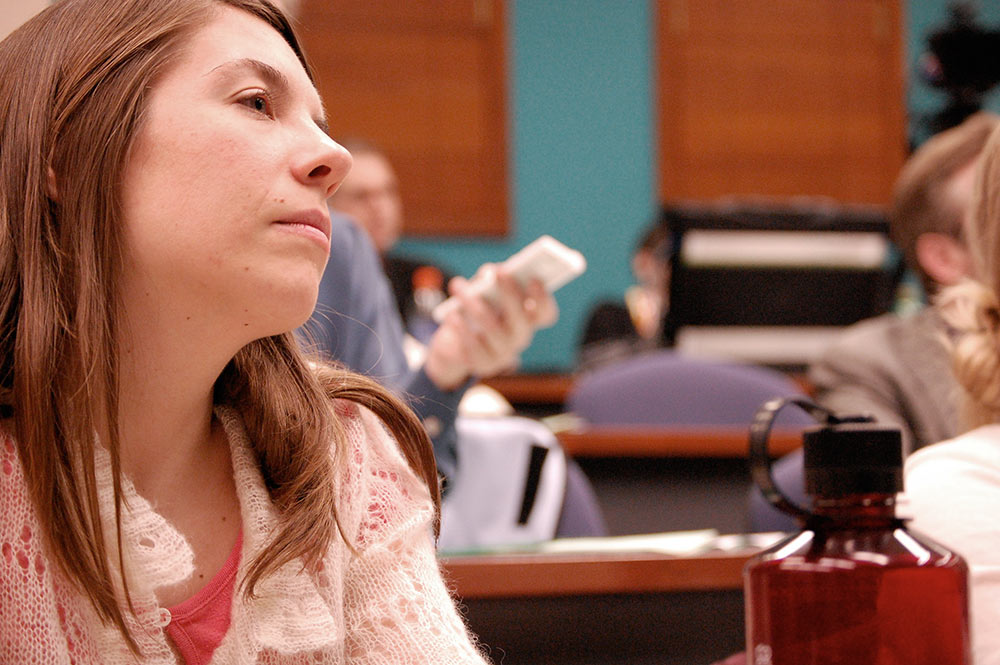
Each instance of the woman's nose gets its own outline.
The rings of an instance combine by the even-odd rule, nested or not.
[[[324,198],[331,196],[350,170],[352,163],[352,158],[349,152],[330,138],[327,134],[317,127],[310,147],[302,151],[294,167],[294,175],[305,185],[322,189]]]

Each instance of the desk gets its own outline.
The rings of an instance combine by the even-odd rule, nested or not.
[[[581,430],[556,434],[565,450],[575,459],[591,481],[611,535],[712,528],[724,533],[738,533],[748,529],[748,501],[751,483],[748,461],[748,428],[741,426],[690,427],[596,426]],[[777,457],[801,446],[801,429],[774,429],[771,434],[769,449]]]
[[[576,379],[576,374],[565,372],[546,372],[536,373],[526,372],[501,375],[481,380],[482,382],[498,391],[513,403],[542,404],[563,404]],[[784,372],[807,394],[812,394],[813,386],[802,371],[795,370]]]
[[[562,411],[577,376],[571,373],[548,372],[544,373],[515,373],[483,379],[482,383],[496,390],[502,395],[520,412],[535,415],[549,415]],[[785,372],[807,395],[813,394],[813,387],[804,373],[800,371]]]
[[[521,413],[542,416],[561,412],[567,396],[575,379],[574,375],[559,373],[516,373],[483,379],[482,383],[496,390]]]
[[[672,457],[707,458],[748,458],[748,426],[596,426],[585,429],[562,432],[556,434],[565,450],[573,457]],[[801,429],[775,430],[770,433],[769,448],[773,456],[781,456],[798,448],[802,445]]]
[[[741,570],[751,551],[728,554],[716,553],[685,557],[638,553],[594,554],[532,554],[453,556],[441,559],[447,580],[454,586],[471,628],[487,648],[494,662],[509,665],[544,663],[552,665],[703,665],[744,649],[744,629]]]
[[[717,590],[742,590],[742,568],[753,552],[745,551],[733,553],[715,553],[686,557],[650,553],[578,554],[524,554],[451,556],[441,559],[446,573],[460,598],[498,598]]]

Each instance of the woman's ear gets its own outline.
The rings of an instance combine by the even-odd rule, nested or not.
[[[969,275],[971,268],[971,259],[965,246],[957,240],[947,235],[931,232],[918,235],[916,243],[916,257],[926,275],[940,286],[948,286],[956,284],[963,278]]]
[[[45,187],[47,196],[52,200],[58,202],[58,191],[55,173],[51,166],[47,168],[47,178]]]

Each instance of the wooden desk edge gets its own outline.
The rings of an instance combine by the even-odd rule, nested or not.
[[[500,375],[484,379],[482,383],[498,391],[509,401],[514,404],[551,405],[563,405],[570,390],[575,380],[575,376],[571,374],[546,373],[524,374]]]
[[[509,401],[515,404],[550,405],[563,405],[579,376],[571,372],[526,372],[494,376],[481,381],[491,387],[499,392]],[[808,396],[813,394],[814,388],[805,374],[792,372],[789,376]]]
[[[442,557],[441,562],[446,579],[452,586],[460,599],[476,599],[636,593],[645,593],[742,589],[742,570],[753,551],[681,557],[651,554],[619,555],[482,555]]]
[[[567,453],[574,457],[716,457],[747,458],[749,449],[748,429],[744,427],[626,427],[596,426],[584,430],[559,432],[557,437]],[[773,456],[780,456],[801,447],[801,430],[775,430],[770,434],[769,449]]]

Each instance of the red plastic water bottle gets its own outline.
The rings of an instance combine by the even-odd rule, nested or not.
[[[760,407],[751,430],[751,466],[756,483],[775,506],[798,517],[805,528],[751,559],[744,570],[747,647],[747,661],[752,665],[963,665],[971,663],[968,627],[967,566],[961,556],[923,536],[910,531],[896,513],[896,493],[902,490],[902,450],[899,430],[875,426],[866,418],[840,418],[808,401],[795,399],[771,401]],[[766,441],[776,412],[791,402],[803,407],[823,424],[804,433],[804,464],[806,493],[813,498],[811,510],[804,509],[783,496],[771,477]]]

